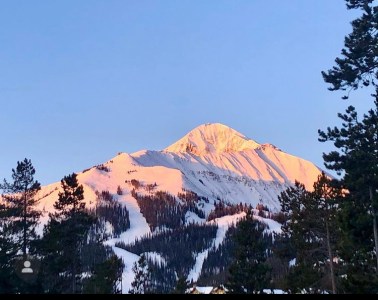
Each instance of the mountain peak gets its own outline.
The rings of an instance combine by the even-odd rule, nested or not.
[[[179,140],[165,149],[165,151],[177,153],[189,152],[199,156],[210,153],[235,152],[251,149],[255,149],[261,145],[233,129],[225,125],[218,123],[206,123],[195,128]]]

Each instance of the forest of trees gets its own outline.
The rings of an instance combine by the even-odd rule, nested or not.
[[[211,225],[189,224],[189,225],[178,227],[172,230],[166,230],[153,235],[148,235],[144,237],[132,244],[125,244],[121,242],[115,245],[138,255],[148,252],[154,252],[158,253],[164,257],[166,264],[158,264],[151,260],[147,260],[150,266],[152,279],[154,283],[153,289],[155,293],[162,292],[170,292],[175,287],[176,279],[175,274],[181,274],[187,277],[195,262],[195,258],[192,253],[199,253],[211,247],[212,243],[216,236],[217,229],[217,225]]]
[[[203,211],[197,207],[197,203],[202,199],[196,194],[192,192],[187,192],[179,193],[177,197],[181,202],[177,201],[176,197],[166,192],[158,191],[152,195],[142,195],[138,193],[133,189],[132,191],[132,195],[137,201],[143,215],[146,219],[152,231],[159,227],[173,229],[185,225],[186,220],[185,219],[187,212],[192,212],[201,218],[205,218],[205,215]]]
[[[34,178],[35,170],[30,160],[26,159],[17,163],[17,168],[12,170],[12,182],[5,181],[1,186],[3,192],[0,207],[0,293],[55,293],[120,293],[119,281],[123,268],[123,262],[115,256],[111,248],[103,245],[103,238],[97,233],[103,221],[85,208],[83,186],[79,184],[75,173],[65,176],[61,181],[62,190],[54,204],[55,212],[49,214],[49,219],[43,230],[43,236],[37,235],[35,231],[36,226],[42,213],[37,208],[38,199],[36,195],[41,186]],[[18,266],[28,268],[30,272],[22,273]],[[32,264],[33,268],[29,268]]]

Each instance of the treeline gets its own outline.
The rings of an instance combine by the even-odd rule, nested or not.
[[[227,215],[232,215],[237,214],[242,212],[246,212],[253,207],[245,203],[233,204],[225,203],[224,201],[220,200],[219,201],[214,203],[214,208],[209,214],[206,221],[210,221]]]
[[[173,229],[185,225],[185,217],[188,211],[190,211],[196,214],[201,218],[205,218],[205,215],[203,211],[197,207],[197,203],[202,199],[196,194],[187,192],[180,193],[178,197],[181,201],[178,201],[175,196],[163,191],[158,191],[152,195],[142,195],[138,193],[133,189],[131,193],[132,195],[137,201],[141,211],[152,231],[159,227]]]

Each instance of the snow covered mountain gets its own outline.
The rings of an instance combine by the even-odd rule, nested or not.
[[[221,201],[227,205],[244,203],[256,206],[261,203],[272,211],[280,211],[277,195],[297,180],[305,184],[309,190],[322,170],[310,162],[284,152],[271,144],[261,144],[222,124],[216,123],[202,125],[194,129],[178,141],[161,151],[144,150],[130,154],[122,153],[102,164],[93,167],[78,174],[79,181],[84,187],[86,205],[90,207],[96,204],[99,193],[106,191],[117,201],[128,208],[130,220],[130,228],[118,237],[111,239],[106,243],[112,245],[116,254],[123,257],[126,265],[123,283],[123,290],[127,291],[132,280],[131,265],[139,256],[115,246],[116,242],[132,243],[137,239],[153,231],[136,198],[136,193],[140,196],[156,195],[160,191],[171,195],[182,201],[176,196],[185,191],[195,193],[199,200],[196,204],[199,214],[192,210],[186,212],[186,222],[211,223],[218,224],[218,231],[212,246],[217,247],[221,244],[228,226],[241,217],[240,213],[233,216],[226,216],[209,221],[205,220],[214,208],[214,204]],[[48,219],[47,213],[52,211],[61,183],[55,183],[42,188],[39,194],[41,209],[45,212],[42,224]],[[195,281],[201,271],[201,263],[207,255],[207,251],[198,253],[196,262],[189,277]],[[279,224],[271,220],[264,220],[272,230],[279,230]],[[156,259],[161,259],[158,253],[153,253]]]

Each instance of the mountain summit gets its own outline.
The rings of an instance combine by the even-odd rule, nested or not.
[[[219,123],[209,123],[198,126],[182,138],[165,149],[166,152],[181,153],[189,152],[199,156],[206,154],[212,153],[235,152],[247,150],[255,149],[262,146],[253,140],[248,138],[242,134],[227,126]]]

